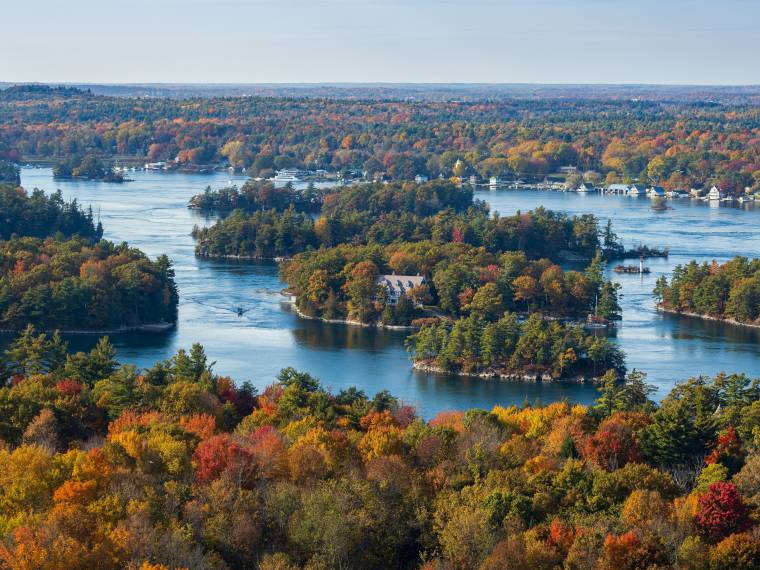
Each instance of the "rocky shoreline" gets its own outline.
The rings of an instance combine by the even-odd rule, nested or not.
[[[116,335],[131,332],[140,332],[159,333],[166,332],[175,328],[177,323],[167,323],[150,323],[115,329],[71,330],[55,329],[38,329],[38,332],[52,333],[57,331],[61,334],[68,335]],[[10,335],[11,334],[15,335],[23,331],[23,329],[0,329],[0,334]]]
[[[412,366],[415,370],[428,373],[452,375],[466,377],[470,377],[508,382],[526,382],[530,383],[549,382],[576,383],[575,384],[595,383],[600,380],[597,378],[588,378],[581,376],[569,378],[555,378],[548,374],[541,374],[537,373],[531,374],[507,373],[494,370],[489,370],[481,372],[452,372],[431,364],[425,361],[415,361]]]
[[[299,317],[308,320],[315,320],[330,324],[340,324],[352,326],[357,326],[367,328],[377,328],[391,330],[413,331],[417,330],[417,327],[411,326],[405,326],[385,325],[379,322],[371,323],[360,323],[362,322],[343,319],[328,319],[316,316],[310,316],[305,314],[299,310],[295,303],[291,300],[294,310]]]
[[[737,326],[760,329],[760,324],[746,323],[727,318],[723,318],[697,313],[666,308],[660,304],[656,304],[656,310],[663,313],[681,316],[684,316],[723,323]]]

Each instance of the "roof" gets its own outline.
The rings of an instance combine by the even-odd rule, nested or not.
[[[626,190],[630,187],[626,184],[610,184],[608,188],[611,190]]]
[[[413,276],[403,275],[379,275],[376,280],[376,284],[385,286],[391,294],[401,295],[410,289],[416,287],[425,283],[425,277],[418,275]]]
[[[631,184],[630,187],[632,189],[636,189],[642,191],[646,190],[646,186],[642,184]]]

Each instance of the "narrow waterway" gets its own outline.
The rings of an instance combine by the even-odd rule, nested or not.
[[[403,344],[405,333],[326,324],[298,318],[280,293],[282,287],[275,264],[209,261],[194,258],[191,227],[214,221],[186,208],[189,198],[209,185],[217,189],[232,179],[241,184],[244,179],[224,173],[207,175],[154,172],[133,172],[134,181],[124,184],[53,180],[51,169],[23,169],[21,182],[28,189],[61,190],[66,198],[75,198],[101,215],[107,240],[127,241],[152,256],[166,252],[174,261],[181,298],[178,329],[167,334],[130,334],[113,338],[120,360],[146,367],[197,341],[204,345],[218,372],[265,388],[282,367],[290,366],[310,372],[335,391],[355,384],[370,395],[384,389],[418,407],[426,417],[446,409],[518,404],[527,401],[549,402],[564,398],[587,403],[597,395],[593,387],[563,384],[520,384],[424,374],[412,371]],[[760,331],[694,319],[657,314],[650,293],[658,276],[691,259],[722,261],[738,254],[760,257],[760,209],[708,205],[685,200],[673,203],[673,211],[653,212],[646,198],[531,191],[478,191],[476,197],[487,201],[504,215],[542,205],[571,213],[593,213],[603,221],[612,217],[616,232],[630,245],[635,242],[671,248],[670,259],[647,261],[651,275],[613,275],[622,285],[624,319],[614,336],[626,353],[629,367],[644,370],[663,395],[673,383],[692,375],[739,371],[760,377]],[[70,339],[73,348],[87,348],[95,339],[80,337]],[[241,318],[233,310],[238,306],[249,309]]]

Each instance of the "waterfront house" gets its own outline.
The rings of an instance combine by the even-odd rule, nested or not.
[[[646,189],[645,185],[639,184],[633,184],[628,187],[627,194],[633,196],[638,196],[646,194]]]
[[[697,199],[702,197],[704,191],[703,189],[691,188],[689,191],[689,197]]]
[[[594,192],[595,188],[593,184],[586,182],[584,182],[578,187],[576,191],[580,193]]]
[[[621,194],[625,194],[628,192],[629,186],[625,184],[610,184],[606,190],[610,193]]]
[[[393,305],[397,304],[401,295],[409,292],[412,288],[417,287],[426,283],[425,277],[418,275],[413,276],[392,274],[390,275],[379,275],[376,281],[376,285],[385,287],[388,293],[388,304]]]
[[[675,190],[666,191],[666,197],[671,199],[675,199],[688,198],[689,194],[686,190],[680,189],[673,189]]]
[[[428,176],[421,174],[417,174],[414,179],[416,183],[420,184],[423,183],[428,182]]]
[[[490,178],[489,183],[489,188],[493,190],[494,190],[501,186],[502,182],[500,178],[495,176],[494,176]]]
[[[709,201],[718,201],[724,198],[724,193],[717,186],[713,186],[710,190],[707,197]]]
[[[647,190],[647,194],[651,197],[665,197],[665,191],[663,187],[659,186],[652,186]]]

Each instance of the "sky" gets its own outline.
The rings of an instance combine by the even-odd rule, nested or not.
[[[3,0],[3,36],[0,51],[0,81],[16,82],[127,83],[287,83],[291,82],[554,83],[760,84],[760,0],[144,0]]]

